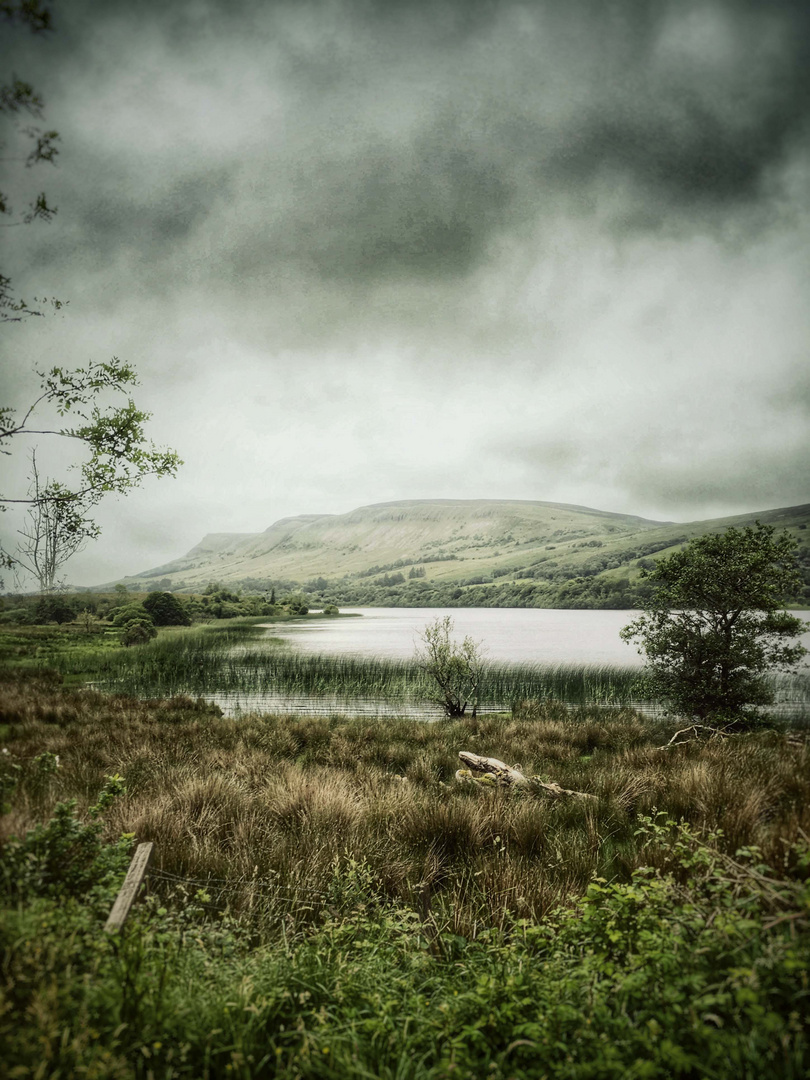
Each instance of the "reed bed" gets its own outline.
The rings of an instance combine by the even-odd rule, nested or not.
[[[340,711],[349,713],[362,702],[382,702],[394,707],[411,706],[414,713],[433,701],[436,688],[415,660],[304,653],[248,622],[163,632],[156,640],[130,650],[75,650],[61,656],[44,653],[41,660],[70,677],[78,670],[97,688],[147,698],[180,694],[214,698],[226,707],[277,710],[279,695],[325,702],[311,711]],[[484,665],[479,704],[483,710],[511,710],[519,701],[559,700],[571,705],[632,706],[655,712],[653,704],[645,701],[640,669],[606,665],[554,665],[489,662]],[[773,675],[777,705],[774,713],[797,724],[806,724],[810,715],[810,674]]]
[[[392,702],[430,702],[436,691],[431,681],[415,660],[309,654],[290,648],[284,641],[248,624],[225,627],[205,627],[161,636],[153,642],[131,650],[101,653],[88,649],[85,654],[56,659],[55,664],[66,672],[81,667],[99,687],[144,697],[156,697],[182,693],[200,696],[216,693],[251,697],[269,690],[309,696],[332,695],[348,700],[375,699]],[[486,663],[479,693],[482,706],[509,709],[519,700],[556,698],[572,703],[623,704],[638,698],[638,670],[596,665],[519,665]]]

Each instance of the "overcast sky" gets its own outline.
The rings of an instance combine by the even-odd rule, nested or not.
[[[135,401],[152,412],[151,433],[186,460],[177,480],[154,480],[100,512],[104,536],[70,564],[69,580],[89,585],[177,558],[208,532],[259,532],[286,514],[345,512],[359,505],[405,498],[510,498],[561,501],[662,519],[686,520],[810,502],[807,464],[810,318],[810,7],[805,0],[599,0],[306,2],[56,0],[52,35],[6,30],[4,68],[34,83],[63,142],[56,169],[44,164],[22,176],[60,207],[54,222],[6,230],[3,266],[22,294],[53,294],[70,302],[60,315],[3,327],[3,400],[22,405],[34,395],[36,367],[118,357],[137,366],[142,381]]]

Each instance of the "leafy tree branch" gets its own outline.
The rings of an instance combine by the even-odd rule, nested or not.
[[[45,593],[54,589],[59,568],[88,541],[97,537],[100,531],[89,515],[106,494],[126,494],[149,476],[174,476],[182,462],[174,450],[156,446],[147,438],[146,427],[151,415],[138,408],[129,394],[138,381],[134,368],[114,358],[110,362],[92,363],[83,368],[69,369],[58,367],[40,373],[40,392],[24,411],[7,406],[0,408],[0,453],[12,455],[18,442],[28,437],[66,438],[82,444],[86,456],[67,467],[77,473],[77,482],[69,484],[51,479],[40,481],[34,448],[30,488],[25,496],[0,491],[0,512],[13,504],[29,506],[26,527],[19,532],[23,539],[14,553],[0,548],[0,561],[4,566],[33,573]],[[76,418],[77,424],[36,424],[35,416],[49,409],[60,417]],[[110,396],[124,396],[123,405],[108,401]]]

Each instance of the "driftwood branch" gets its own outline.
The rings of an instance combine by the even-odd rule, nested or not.
[[[535,792],[554,798],[562,797],[595,800],[595,795],[563,788],[554,782],[546,782],[535,776],[527,776],[516,767],[509,766],[498,759],[478,755],[462,750],[458,756],[464,766],[456,772],[455,777],[459,782],[476,783],[482,786],[509,786],[524,787]]]
[[[694,741],[700,737],[699,732],[706,731],[710,733],[710,738],[721,737],[728,737],[731,733],[724,729],[698,723],[694,723],[674,733],[670,740],[667,743],[654,749],[665,750],[675,746],[682,745]],[[692,733],[692,737],[677,741],[681,735],[685,735],[690,732]]]

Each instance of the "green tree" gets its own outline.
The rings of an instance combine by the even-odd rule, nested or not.
[[[47,437],[67,440],[78,447],[80,455],[70,467],[75,478],[70,484],[50,479],[40,481],[35,468],[28,494],[16,497],[0,490],[0,511],[18,505],[34,509],[27,530],[39,538],[40,550],[44,550],[43,537],[47,536],[51,553],[59,549],[65,555],[54,569],[100,531],[90,516],[94,508],[105,496],[126,494],[149,476],[174,476],[182,462],[174,450],[157,447],[147,439],[145,427],[151,415],[139,410],[130,396],[131,388],[139,384],[135,369],[114,358],[109,362],[90,362],[86,368],[68,369],[57,367],[40,373],[40,393],[24,411],[7,406],[0,407],[0,452],[10,457],[18,444]],[[37,559],[32,568],[30,536],[18,552],[0,549],[0,564],[31,571],[43,582]],[[44,582],[51,580],[52,560],[48,557]],[[37,422],[37,416],[44,413],[45,420]],[[74,423],[60,421],[69,416]]]
[[[480,645],[468,636],[460,643],[452,639],[453,621],[449,616],[444,616],[427,625],[421,635],[422,646],[417,648],[416,659],[422,670],[432,678],[436,692],[432,699],[443,708],[445,714],[448,718],[465,716],[467,707],[471,707],[471,716],[475,717],[477,712],[483,664]]]
[[[143,602],[143,608],[151,617],[156,626],[161,626],[177,625],[184,626],[190,625],[191,621],[181,602],[172,593],[155,591],[149,593]]]
[[[36,607],[36,618],[39,623],[55,622],[61,625],[75,620],[76,613],[70,605],[63,599],[57,596],[45,596],[38,603]]]
[[[294,615],[307,615],[309,610],[308,600],[301,592],[290,595],[283,603],[288,607],[289,614]]]
[[[772,704],[773,690],[767,675],[771,670],[793,670],[807,651],[793,640],[807,624],[781,609],[785,598],[794,594],[800,583],[795,558],[795,543],[786,531],[776,536],[774,528],[757,522],[755,528],[729,528],[726,532],[698,537],[674,554],[659,561],[653,570],[641,571],[653,587],[642,614],[621,631],[622,639],[639,643],[639,652],[646,657],[649,684],[653,693],[665,699],[674,712],[699,719],[743,719],[749,707]]]

